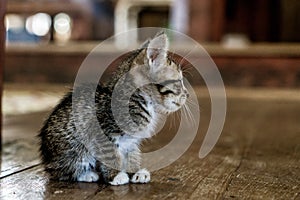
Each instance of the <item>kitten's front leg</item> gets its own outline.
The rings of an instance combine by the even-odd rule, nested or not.
[[[130,182],[135,183],[148,183],[150,180],[150,173],[148,170],[144,169],[140,169],[140,162],[141,158],[140,155],[140,151],[138,148],[134,148],[129,151],[130,152],[126,151],[124,153],[123,149],[117,148],[117,153],[120,166],[120,172],[115,176],[111,182],[108,182],[112,185],[121,185],[129,183],[129,177],[127,173],[134,173],[131,179],[130,178]]]
[[[146,183],[150,182],[151,178],[150,173],[147,169],[140,169],[133,175],[130,181],[132,183]],[[123,185],[129,183],[129,177],[127,173],[122,171],[121,171],[114,177],[113,181],[109,182],[112,185]]]
[[[120,172],[114,177],[113,181],[109,182],[111,185],[123,185],[129,183],[129,177],[127,173],[122,171]]]
[[[112,185],[123,185],[129,183],[129,177],[127,173],[126,172],[128,161],[128,154],[123,152],[120,150],[116,151],[118,152],[119,158],[120,172],[115,176],[111,182],[108,182]]]
[[[150,182],[151,177],[150,176],[150,172],[146,169],[140,169],[140,151],[138,150],[131,152],[128,155],[128,164],[127,168],[128,172],[132,172],[134,173],[130,181],[132,183],[146,183]]]

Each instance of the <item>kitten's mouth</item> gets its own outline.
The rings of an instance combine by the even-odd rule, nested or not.
[[[178,103],[174,101],[172,103],[177,106],[180,107],[182,106]]]
[[[175,101],[172,101],[170,107],[169,106],[167,110],[169,110],[166,112],[170,113],[175,112],[181,108],[183,104],[179,103]]]

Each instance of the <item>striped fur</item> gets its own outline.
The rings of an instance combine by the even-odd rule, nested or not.
[[[164,33],[160,33],[140,49],[133,52],[123,60],[109,82],[102,85],[98,84],[95,92],[92,85],[87,84],[76,87],[73,91],[69,92],[56,107],[45,122],[39,134],[41,157],[46,169],[52,178],[60,180],[93,182],[102,181],[115,185],[127,184],[130,180],[129,174],[133,174],[130,182],[137,183],[144,183],[150,181],[150,173],[144,169],[140,169],[140,153],[139,146],[143,139],[153,136],[156,126],[161,118],[181,108],[187,97],[187,92],[183,84],[182,72],[179,66],[167,56],[168,40]]]

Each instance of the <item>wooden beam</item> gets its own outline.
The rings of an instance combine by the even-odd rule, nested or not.
[[[48,1],[40,2],[29,1],[23,2],[18,2],[11,1],[7,3],[7,12],[9,13],[34,14],[32,13],[44,12],[49,14],[52,15],[56,14],[60,12],[73,13],[82,13],[87,11],[79,4],[66,2],[58,2],[60,3]]]
[[[1,145],[1,140],[2,116],[2,112],[1,108],[2,108],[1,102],[2,94],[2,86],[3,74],[4,62],[5,40],[5,33],[6,33],[4,25],[4,19],[6,7],[6,0],[1,0],[0,3],[0,147]]]

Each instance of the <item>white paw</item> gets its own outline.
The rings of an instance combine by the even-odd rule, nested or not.
[[[129,178],[127,173],[123,172],[119,172],[114,178],[113,181],[109,182],[111,185],[121,185],[129,183]]]
[[[148,183],[150,180],[150,173],[149,171],[145,169],[142,169],[140,170],[134,174],[132,178],[131,177],[131,182],[134,183]]]
[[[92,171],[88,171],[84,173],[79,176],[78,176],[77,180],[81,182],[95,182],[99,180],[99,175],[96,173]]]

